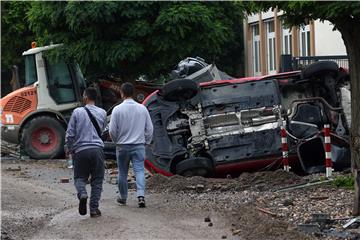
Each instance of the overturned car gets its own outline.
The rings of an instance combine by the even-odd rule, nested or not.
[[[226,74],[217,75],[218,80],[212,80],[212,66],[204,66],[202,74],[193,73],[185,78],[172,80],[145,99],[143,103],[148,109],[154,125],[154,135],[152,144],[146,148],[146,157],[145,166],[150,171],[169,176],[176,174],[187,176],[221,176],[248,171],[274,169],[282,166],[282,160],[280,127],[285,127],[289,145],[289,159],[292,169],[309,173],[324,171],[325,165],[324,137],[322,133],[324,124],[330,124],[331,134],[333,168],[340,169],[350,165],[350,157],[348,140],[350,121],[350,100],[349,77],[345,70],[338,67],[336,63],[324,61],[312,64],[302,71],[297,71],[268,76],[232,79]],[[210,76],[207,82],[203,80],[206,75]],[[194,75],[196,80],[201,77],[202,81],[194,81]]]

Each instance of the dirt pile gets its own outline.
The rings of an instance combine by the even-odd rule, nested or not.
[[[201,192],[216,191],[224,192],[225,191],[242,191],[246,189],[251,189],[260,191],[264,191],[302,182],[302,178],[290,172],[286,172],[281,170],[270,172],[266,172],[244,173],[240,175],[240,177],[232,179],[220,179],[197,177],[188,178],[177,175],[171,177],[167,177],[160,175],[155,175],[150,178],[147,183],[148,189],[157,192],[170,192],[193,191]]]
[[[229,212],[227,220],[228,219],[233,235],[241,236],[241,239],[265,239],[270,240],[285,239],[289,240],[308,239],[314,239],[313,237],[300,232],[294,227],[290,225],[286,222],[276,219],[258,210],[255,206],[251,205],[243,205],[235,211]]]

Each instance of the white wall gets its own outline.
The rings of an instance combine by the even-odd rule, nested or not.
[[[259,14],[250,14],[252,15],[248,15],[247,18],[247,23],[252,23],[260,21],[259,20]]]
[[[317,19],[314,24],[315,24],[315,56],[338,55],[347,55],[345,46],[340,33],[339,31],[332,31],[333,27],[333,25],[328,21],[321,22]]]
[[[274,16],[274,12],[269,9],[267,12],[262,12],[262,20],[266,20],[267,19],[275,17]]]

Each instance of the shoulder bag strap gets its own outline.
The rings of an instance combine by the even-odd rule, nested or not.
[[[96,120],[88,108],[84,107],[84,108],[86,111],[93,125],[94,126],[99,137],[101,138],[101,131],[97,121]]]

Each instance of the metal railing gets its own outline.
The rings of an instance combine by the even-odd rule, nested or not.
[[[348,57],[347,55],[335,55],[333,56],[320,56],[292,57],[292,66],[293,70],[300,70],[309,65],[315,62],[320,61],[333,61],[337,63],[339,67],[347,68],[348,70],[349,66]]]

